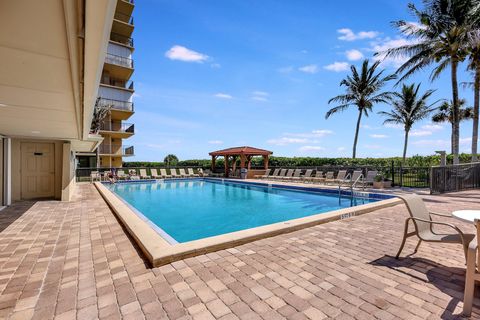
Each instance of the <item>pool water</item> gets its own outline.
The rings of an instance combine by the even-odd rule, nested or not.
[[[110,189],[171,237],[175,241],[180,243],[275,223],[373,202],[379,200],[339,196],[335,193],[331,194],[323,193],[298,191],[237,183],[191,179],[193,180],[161,181],[149,183],[122,183],[107,185]]]

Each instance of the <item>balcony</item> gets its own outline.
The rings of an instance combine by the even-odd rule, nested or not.
[[[101,83],[102,85],[106,85],[111,86],[125,90],[135,91],[134,90],[134,85],[132,80],[124,80],[116,78],[109,77],[107,78],[102,78]]]
[[[125,111],[134,112],[134,106],[133,102],[129,101],[125,101],[110,99],[100,97],[99,104],[100,107],[107,107],[111,109]]]
[[[133,69],[133,60],[127,57],[120,56],[107,53],[105,58],[105,62],[111,64],[122,66],[124,67]]]
[[[131,36],[133,32],[134,28],[134,21],[132,16],[128,14],[117,11],[116,11],[114,15],[114,18],[111,31],[112,33],[117,35],[121,35],[127,38]],[[130,45],[128,46],[133,46],[133,43]],[[115,40],[113,41],[117,41],[119,40]]]
[[[110,122],[105,122],[101,124],[100,129],[100,134],[105,134],[112,137],[113,138],[127,138],[133,135],[134,133],[134,124],[130,123],[118,122],[112,122],[108,121]]]
[[[132,146],[124,146],[120,144],[102,144],[98,147],[98,151],[99,155],[118,156],[133,156],[134,154],[134,147]]]
[[[110,40],[127,46],[133,48],[134,44],[133,43],[133,39],[130,37],[120,34],[112,32],[110,34]]]

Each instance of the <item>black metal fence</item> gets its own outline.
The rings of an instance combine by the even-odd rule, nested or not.
[[[430,183],[430,190],[432,194],[434,194],[480,188],[480,163],[471,163],[469,164],[464,164],[445,166],[431,167]]]

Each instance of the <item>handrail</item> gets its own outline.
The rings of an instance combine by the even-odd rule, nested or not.
[[[115,78],[109,77],[107,82],[105,79],[102,79],[101,84],[117,87],[124,89],[133,90],[134,90],[134,84],[133,80],[126,80]]]
[[[125,36],[117,33],[111,32],[110,35],[110,40],[116,42],[124,44],[128,46],[132,47],[134,46],[133,39],[130,37]]]
[[[111,53],[107,53],[105,58],[105,62],[107,63],[124,66],[133,69],[133,60],[130,58],[112,54]]]
[[[105,122],[100,125],[100,130],[107,131],[121,132],[130,133],[134,133],[134,124],[132,123],[128,123],[120,122],[122,123],[114,122]]]
[[[125,101],[112,99],[101,97],[100,96],[99,105],[102,107],[107,107],[107,106],[113,109],[121,110],[134,111],[134,106],[133,102],[129,101]]]
[[[104,144],[102,143],[98,148],[98,153],[101,155],[116,155],[114,154],[125,156],[134,155],[134,147],[132,146],[125,146],[121,144]]]

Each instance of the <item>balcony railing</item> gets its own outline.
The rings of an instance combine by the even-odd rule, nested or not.
[[[110,78],[102,78],[101,83],[106,85],[113,86],[125,89],[134,90],[134,85],[132,80],[125,80],[114,78],[108,77]]]
[[[104,144],[102,143],[98,148],[98,153],[101,155],[116,155],[129,156],[133,156],[134,154],[134,147],[132,146],[124,146],[120,144]]]
[[[123,0],[121,1],[127,2],[133,4],[134,4],[134,0]]]
[[[129,58],[112,54],[108,53],[106,55],[105,61],[106,63],[118,65],[123,66],[129,68],[133,68],[133,60]]]
[[[113,109],[129,111],[134,111],[134,106],[133,102],[129,101],[124,101],[111,99],[103,98],[101,96],[98,106],[101,107],[107,107]]]
[[[110,40],[113,41],[132,47],[134,46],[132,38],[119,34],[111,32],[110,35]]]
[[[130,123],[116,122],[105,122],[101,124],[100,129],[100,130],[107,131],[119,132],[130,133],[134,134],[134,124]]]
[[[127,23],[131,25],[133,25],[133,17],[129,15],[119,12],[115,12],[114,17],[117,20]]]

